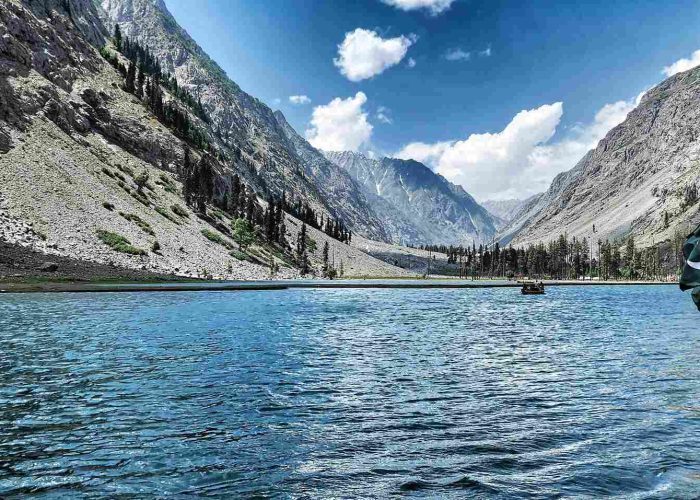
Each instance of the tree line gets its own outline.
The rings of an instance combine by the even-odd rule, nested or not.
[[[613,279],[654,279],[666,274],[668,266],[662,262],[663,254],[658,246],[641,249],[635,246],[634,237],[630,236],[623,241],[593,241],[586,238],[569,238],[565,235],[560,235],[557,239],[544,243],[531,244],[526,247],[513,247],[501,248],[498,242],[491,245],[468,246],[422,245],[420,249],[446,254],[448,263],[456,264],[460,277],[506,276],[510,277],[525,276],[533,278],[576,279],[587,276],[608,280]]]

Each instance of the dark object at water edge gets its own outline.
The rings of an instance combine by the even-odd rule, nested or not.
[[[522,295],[534,295],[545,294],[544,284],[542,282],[536,283],[538,282],[524,282],[521,291]]]

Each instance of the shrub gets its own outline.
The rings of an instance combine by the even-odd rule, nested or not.
[[[145,206],[150,208],[150,203],[149,201],[143,193],[144,192],[136,191],[131,191],[129,194],[134,198]]]
[[[152,253],[157,253],[160,251],[161,247],[158,241],[157,240],[153,242],[151,248]]]
[[[206,238],[213,242],[221,245],[229,249],[231,246],[222,236],[208,229],[202,229],[201,232]]]
[[[112,203],[106,201],[102,203],[102,206],[106,209],[110,211],[113,211],[115,207]]]
[[[147,252],[139,248],[132,246],[130,242],[124,236],[105,230],[97,230],[97,235],[100,240],[115,251],[122,253],[133,255],[143,255]]]
[[[159,206],[155,207],[156,212],[172,222],[177,225],[181,225],[181,222],[168,212],[166,209]]]
[[[155,236],[155,234],[152,228],[149,223],[145,221],[135,214],[130,214],[122,212],[118,214],[128,221],[134,223],[142,230],[146,233],[150,235]]]
[[[307,249],[312,253],[316,252],[317,245],[316,241],[309,236],[307,233],[306,245]]]
[[[240,261],[249,261],[251,260],[249,256],[245,253],[238,250],[234,250],[230,252],[230,255]]]
[[[247,248],[249,245],[255,242],[255,235],[253,227],[247,220],[240,218],[234,220],[232,224],[233,230],[233,238],[243,249]]]
[[[126,186],[124,182],[120,181],[118,181],[118,184],[126,193],[131,194],[131,191],[128,186]]]
[[[116,166],[118,169],[132,177],[134,176],[134,172],[133,171],[130,167],[126,166],[122,166],[121,164],[116,164]]]
[[[177,215],[184,218],[188,218],[189,216],[188,212],[184,208],[179,205],[175,204],[171,205],[171,210]]]
[[[144,171],[134,178],[134,181],[137,187],[137,190],[141,193],[143,192],[143,188],[147,186],[150,177],[148,171]]]
[[[177,189],[173,182],[169,177],[164,174],[160,174],[159,179],[155,182],[162,186],[168,192],[173,194],[177,194]]]

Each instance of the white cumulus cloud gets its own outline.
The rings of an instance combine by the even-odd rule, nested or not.
[[[366,96],[363,92],[359,92],[353,97],[343,98],[336,98],[326,105],[316,106],[313,111],[310,126],[306,131],[306,138],[316,148],[329,151],[356,151],[369,142],[372,134],[373,127],[367,120],[367,114],[363,109],[363,105],[368,101]]]
[[[405,146],[398,152],[393,155],[396,157],[402,159],[411,159],[434,167],[444,152],[452,145],[452,141],[445,141],[430,144],[422,142],[414,142]]]
[[[672,76],[680,72],[686,71],[700,65],[700,50],[695,50],[692,54],[690,58],[682,58],[675,62],[669,66],[663,68],[662,72],[668,77]]]
[[[311,103],[311,99],[308,96],[304,95],[294,95],[289,97],[289,102],[295,105],[302,105]]]
[[[386,4],[405,11],[424,9],[428,10],[431,14],[436,15],[441,13],[448,9],[453,4],[455,0],[381,0]]]
[[[598,111],[590,124],[573,126],[560,141],[551,143],[563,115],[563,103],[558,102],[519,112],[502,131],[494,133],[473,134],[464,140],[441,142],[430,144],[418,142],[409,144],[395,155],[401,158],[412,158],[427,164],[453,182],[461,185],[478,199],[496,199],[523,198],[547,189],[553,178],[559,173],[573,168],[580,159],[602,139],[609,130],[623,121],[627,115],[638,103],[643,93],[635,99],[607,104]]]
[[[410,68],[414,68],[417,64],[416,60],[413,58],[409,57],[408,61],[407,62],[407,67]]]
[[[401,62],[410,47],[417,39],[416,35],[402,36],[386,39],[378,35],[375,31],[358,28],[353,31],[346,33],[344,41],[338,47],[338,57],[333,60],[335,66],[339,68],[341,73],[351,81],[356,82],[370,78]]]

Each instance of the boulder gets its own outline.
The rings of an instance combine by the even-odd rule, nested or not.
[[[58,269],[58,264],[53,262],[44,262],[39,268],[40,271],[45,272],[56,272]]]

